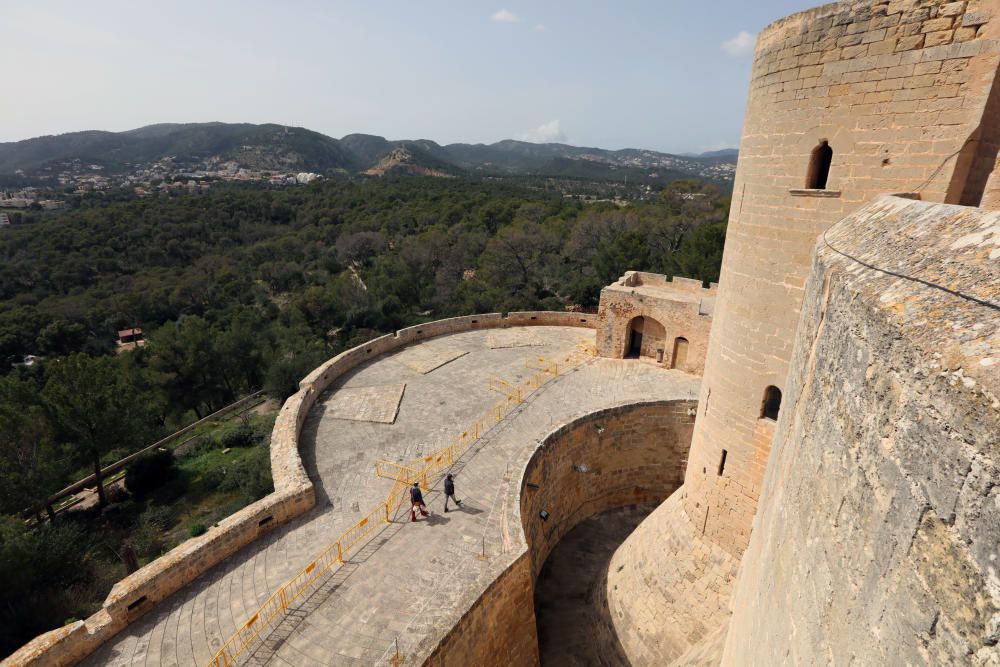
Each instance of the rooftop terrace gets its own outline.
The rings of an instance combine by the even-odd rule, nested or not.
[[[313,406],[301,436],[302,455],[311,479],[316,483],[317,503],[313,510],[245,548],[165,601],[98,650],[84,665],[206,665],[225,640],[276,590],[387,496],[393,481],[376,477],[373,464],[378,459],[403,462],[439,449],[503,397],[488,388],[492,377],[516,384],[538,371],[526,366],[526,360],[564,356],[593,341],[592,329],[543,326],[471,331],[432,338],[377,357],[344,376]],[[487,433],[457,462],[454,470],[463,510],[444,514],[439,486],[425,496],[433,516],[412,525],[402,511],[345,560],[345,564],[322,579],[258,645],[247,664],[306,665],[368,665],[386,662],[397,638],[411,665],[426,657],[496,577],[523,539],[509,519],[511,499],[519,494],[525,447],[541,441],[558,426],[595,411],[642,401],[696,398],[700,378],[643,362],[592,358],[543,385]]]

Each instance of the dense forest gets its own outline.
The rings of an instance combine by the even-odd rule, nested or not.
[[[65,212],[26,211],[0,233],[0,577],[6,600],[0,611],[0,654],[7,653],[40,631],[90,612],[114,579],[107,564],[121,560],[121,545],[87,531],[85,523],[51,514],[45,499],[57,489],[260,387],[280,400],[294,391],[299,378],[325,358],[373,336],[419,322],[466,313],[596,306],[600,289],[630,268],[717,281],[729,202],[713,184],[676,180],[655,201],[619,206],[609,203],[586,204],[553,192],[492,179],[452,178],[344,179],[276,190],[228,185],[196,195],[87,197]],[[135,325],[146,330],[147,346],[115,355],[116,331]],[[85,521],[115,521],[104,509],[115,502],[101,494],[99,506]],[[267,481],[250,480],[244,494],[248,502],[266,491]],[[155,557],[162,545],[153,544],[143,558]]]

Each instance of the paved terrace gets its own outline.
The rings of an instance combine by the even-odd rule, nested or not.
[[[224,641],[279,587],[378,503],[383,502],[393,482],[374,476],[374,460],[406,461],[439,448],[503,398],[487,388],[490,376],[516,383],[536,372],[524,367],[527,357],[554,358],[579,349],[580,341],[593,342],[592,330],[560,327],[533,327],[471,331],[434,338],[379,357],[349,373],[316,403],[302,431],[301,450],[308,472],[317,485],[317,507],[214,568],[119,634],[82,664],[91,665],[205,665]],[[469,450],[455,468],[457,487],[465,508],[445,514],[439,485],[426,496],[432,517],[412,525],[403,513],[355,552],[288,616],[253,655],[248,664],[367,666],[383,661],[397,636],[403,648],[433,645],[461,616],[472,587],[482,591],[485,564],[476,555],[502,548],[502,532],[521,529],[502,522],[506,493],[521,477],[508,463],[527,443],[538,441],[562,423],[592,411],[645,399],[696,399],[700,378],[637,361],[594,359],[542,387]]]

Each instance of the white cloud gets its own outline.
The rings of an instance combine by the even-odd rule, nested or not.
[[[560,125],[560,121],[556,119],[545,123],[533,129],[518,136],[519,140],[535,143],[565,142],[567,138]]]
[[[753,53],[755,45],[756,36],[745,31],[740,31],[737,35],[732,38],[721,43],[720,47],[722,51],[731,56],[738,57]]]
[[[534,31],[539,32],[544,32],[546,28],[545,28],[545,24],[539,23],[534,26]]]
[[[520,21],[521,19],[507,9],[501,9],[490,17],[490,21],[501,23],[515,23]]]

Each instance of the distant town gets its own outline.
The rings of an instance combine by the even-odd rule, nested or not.
[[[130,188],[139,196],[148,196],[156,192],[186,191],[195,192],[210,189],[213,182],[256,182],[274,185],[304,185],[323,177],[319,174],[308,172],[283,172],[245,168],[234,161],[206,160],[203,168],[193,169],[189,166],[176,163],[174,157],[166,157],[149,163],[136,165],[128,173],[104,174],[104,167],[74,159],[43,168],[44,173],[35,175],[36,180],[52,182],[48,187],[28,187],[0,190],[0,209],[56,210],[65,206],[65,200],[54,198],[56,192],[79,195],[119,188]],[[10,223],[9,218],[5,215],[0,220],[0,226]],[[24,176],[23,171],[17,170],[15,176]]]

